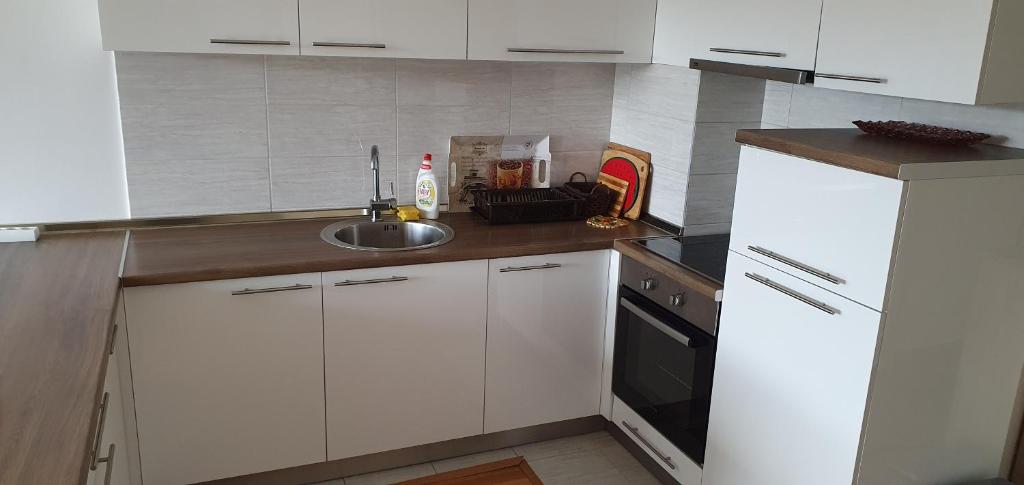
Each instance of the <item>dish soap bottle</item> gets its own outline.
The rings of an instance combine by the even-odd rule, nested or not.
[[[422,216],[427,219],[437,219],[439,214],[438,203],[438,185],[437,180],[432,171],[432,154],[425,154],[416,180],[415,197],[416,207],[420,211]]]

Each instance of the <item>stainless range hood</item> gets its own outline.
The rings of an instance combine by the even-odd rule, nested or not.
[[[782,68],[759,66],[700,59],[691,59],[689,67],[693,69],[770,80],[795,84],[805,84],[812,81],[813,73],[809,71]]]

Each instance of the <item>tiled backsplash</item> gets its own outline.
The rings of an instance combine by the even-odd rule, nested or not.
[[[760,127],[764,96],[764,81],[712,73],[703,73],[683,67],[660,65],[618,65],[616,74],[615,93],[611,140],[652,152],[653,162],[649,210],[651,214],[671,223],[685,225],[689,233],[712,232],[728,232],[735,186],[739,146],[734,142],[736,129]]]
[[[836,127],[851,128],[853,120],[901,120],[925,123],[954,128],[986,132],[995,136],[988,142],[1021,148],[1024,148],[1024,104],[1012,104],[981,106],[964,105],[858,93],[773,82],[767,82],[762,122],[765,128],[829,128]]]
[[[421,154],[431,152],[439,162],[447,160],[448,138],[453,135],[551,134],[554,163],[553,181],[563,181],[575,170],[595,174],[610,131],[615,66],[607,64],[521,63],[259,56],[117,53],[117,67],[132,217],[148,217],[352,207],[365,207],[372,190],[368,158],[370,145],[381,145],[383,189],[393,181],[400,201],[410,203]],[[435,169],[443,180],[445,163],[437,163]]]

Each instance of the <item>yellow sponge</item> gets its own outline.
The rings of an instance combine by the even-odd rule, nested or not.
[[[412,206],[404,206],[400,207],[396,210],[396,214],[399,219],[403,221],[415,221],[419,220],[420,216],[420,211],[416,207]]]

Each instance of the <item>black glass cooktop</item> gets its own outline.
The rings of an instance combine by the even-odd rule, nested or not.
[[[728,258],[730,235],[719,235],[687,236],[672,238],[659,238],[636,241],[658,255],[714,280],[720,283],[724,282],[727,258]]]

